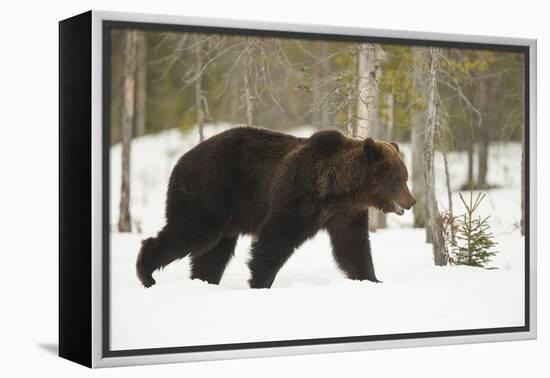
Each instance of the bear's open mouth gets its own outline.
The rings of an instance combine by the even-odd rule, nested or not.
[[[401,216],[402,215],[404,214],[404,210],[394,199],[392,202],[392,207],[393,207],[392,211],[396,214]]]

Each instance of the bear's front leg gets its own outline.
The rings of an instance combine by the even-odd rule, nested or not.
[[[332,253],[339,267],[346,275],[349,279],[358,280],[368,280],[374,282],[380,282],[376,277],[371,252],[368,231],[368,214],[365,210],[364,212],[338,213],[327,223],[327,230],[329,234],[332,246]]]
[[[272,285],[278,272],[294,251],[299,246],[310,236],[303,225],[296,223],[297,219],[291,216],[279,218],[282,221],[269,221],[262,225],[261,229],[251,247],[251,258],[248,263],[251,274],[249,282],[251,288],[270,288]]]

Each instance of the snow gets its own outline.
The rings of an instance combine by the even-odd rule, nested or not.
[[[408,211],[404,216],[388,215],[389,228],[370,234],[377,277],[384,282],[378,284],[347,280],[337,268],[331,256],[328,237],[323,231],[299,248],[279,273],[272,289],[248,289],[249,274],[246,264],[251,237],[241,236],[237,245],[235,258],[229,264],[220,285],[211,285],[199,280],[190,280],[188,258],[181,260],[154,274],[157,284],[147,290],[142,287],[135,275],[135,260],[142,239],[154,235],[162,227],[166,184],[171,170],[179,156],[198,142],[196,133],[183,135],[177,129],[135,139],[132,145],[132,215],[141,232],[122,234],[111,231],[111,349],[116,350],[350,336],[521,326],[524,322],[524,242],[517,227],[520,215],[520,147],[517,143],[491,145],[488,182],[499,186],[486,192],[488,196],[480,209],[480,215],[492,215],[490,221],[496,237],[498,254],[490,265],[499,269],[491,270],[460,266],[435,267],[432,260],[431,245],[425,243],[424,230],[411,229],[412,213]],[[465,182],[466,156],[462,153],[450,153],[449,158],[455,215],[462,212],[457,190]],[[120,181],[120,144],[111,147],[111,224],[116,226]],[[436,184],[441,207],[447,207],[442,158],[436,154]],[[226,123],[206,126],[205,135],[211,136],[231,126]],[[303,127],[291,133],[306,137],[314,131],[311,127]],[[410,167],[410,147],[404,143],[400,147]]]

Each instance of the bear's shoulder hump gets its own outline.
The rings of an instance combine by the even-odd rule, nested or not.
[[[317,132],[310,137],[309,141],[312,147],[321,152],[330,153],[337,149],[341,144],[344,141],[345,137],[342,133],[336,130],[323,130],[318,132]]]

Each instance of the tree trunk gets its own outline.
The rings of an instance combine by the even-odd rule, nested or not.
[[[130,204],[130,160],[131,148],[132,130],[134,123],[134,119],[136,64],[136,60],[137,30],[126,31],[125,40],[124,82],[124,94],[122,110],[122,168],[121,189],[118,228],[119,232],[131,232],[131,218],[129,206]]]
[[[385,96],[385,102],[387,105],[385,111],[384,111],[386,122],[382,129],[385,135],[384,135],[383,139],[390,141],[393,135],[394,123],[394,97],[392,93],[386,93]]]
[[[356,104],[356,97],[359,97],[357,86],[358,78],[357,69],[357,64],[358,58],[354,53],[351,57],[351,81],[350,88],[348,92],[347,127],[347,132],[350,137],[360,136],[359,125],[358,127],[359,121],[355,122],[354,111],[353,111]],[[359,111],[359,109],[356,110]]]
[[[357,136],[362,138],[371,137],[376,138],[376,133],[378,118],[378,88],[376,80],[378,61],[378,56],[375,45],[370,43],[366,43],[361,45],[359,52],[358,61],[357,102]]]
[[[467,120],[469,127],[467,134],[467,145],[466,149],[467,155],[467,180],[462,187],[463,190],[469,190],[475,187],[476,183],[474,179],[474,154],[475,136],[473,123],[473,119],[474,115],[471,109],[466,112],[468,118]],[[464,94],[469,100],[473,104],[475,98],[472,85],[466,85],[464,89]]]
[[[357,104],[357,128],[356,132],[357,136],[363,138],[370,137],[380,139],[381,137],[378,110],[379,97],[377,81],[379,62],[379,52],[376,46],[371,43],[366,43],[361,45],[358,56]],[[369,230],[374,231],[386,225],[384,214],[377,210],[370,208],[369,211]]]
[[[195,42],[195,59],[196,63],[195,70],[195,98],[196,120],[199,136],[199,141],[203,142],[204,138],[204,119],[203,100],[204,102],[202,85],[203,65],[202,46],[200,40],[201,36],[197,35]]]
[[[469,189],[474,187],[475,186],[473,169],[474,165],[474,140],[471,130],[468,134],[469,138],[469,142],[467,148],[467,154],[468,170],[467,181],[463,187],[464,190],[469,190]]]
[[[489,131],[490,128],[489,119],[487,88],[487,79],[481,79],[479,83],[478,109],[482,116],[482,120],[478,140],[478,175],[476,188],[481,189],[487,188],[487,179],[486,181],[488,166],[488,160],[489,138],[490,138]]]
[[[447,194],[448,212],[451,218],[453,217],[453,210],[452,195],[451,180],[449,170],[449,166],[447,154],[447,147],[442,137],[441,132],[436,132],[437,140],[443,160],[444,168],[445,181],[446,185]],[[444,124],[447,129],[450,129],[449,122],[449,117],[444,117],[440,115],[440,124]]]
[[[322,121],[322,112],[324,108],[322,105],[319,109],[317,105],[311,113],[310,118],[310,125],[320,126],[319,125],[323,126]],[[323,59],[322,46],[326,44],[324,41],[312,41],[312,48],[313,52],[318,59]],[[320,86],[314,85],[311,91],[313,99],[312,102],[314,104],[319,104],[320,100],[322,96],[322,90]],[[321,63],[317,63],[314,68],[316,77],[322,80],[323,78],[322,65]]]
[[[413,195],[416,200],[416,204],[413,208],[414,222],[413,226],[416,228],[422,228],[427,227],[427,223],[426,190],[424,178],[424,169],[423,146],[424,140],[423,135],[426,125],[426,113],[425,109],[418,109],[413,113],[412,122],[411,138],[412,154],[412,187]],[[413,79],[415,95],[423,100],[426,99],[428,78],[426,74],[428,65],[428,52],[426,48],[422,47],[413,47],[412,51],[414,63]]]
[[[447,192],[448,208],[449,217],[451,222],[450,233],[451,239],[451,243],[454,243],[455,239],[455,231],[452,225],[454,222],[454,218],[452,198],[452,192],[450,178],[448,161],[446,152],[442,149],[441,151],[443,156],[444,168],[446,183]]]
[[[386,107],[384,110],[385,122],[382,122],[379,117],[376,133],[378,136],[378,138],[387,141],[391,141],[393,133],[394,121],[394,99],[393,94],[389,93],[384,95],[385,99]],[[381,211],[373,209],[372,213],[373,212],[376,219],[373,228],[382,229],[387,228],[387,216]],[[377,77],[381,77],[378,74]]]
[[[434,161],[434,141],[437,118],[437,80],[438,60],[436,48],[429,48],[429,75],[427,113],[427,119],[424,136],[424,174],[426,189],[426,197],[429,220],[431,231],[434,260],[435,265],[442,266],[446,265],[448,258],[443,235],[442,225],[435,192]]]
[[[146,52],[147,54],[146,45],[146,34],[142,31],[138,31],[137,33],[136,60],[137,58],[136,67],[136,73],[135,120],[135,135],[140,136],[145,135],[146,131],[146,91],[147,75]]]
[[[393,95],[389,93],[384,96],[386,105],[384,112],[386,122],[382,122],[381,118],[376,116],[377,120],[375,124],[375,131],[374,133],[378,139],[388,141],[392,138],[393,128]],[[383,212],[373,208],[373,211],[375,220],[372,229],[382,229],[387,228],[387,216]],[[380,64],[377,64],[378,66],[376,78],[381,78],[381,73]],[[378,97],[380,97],[380,93],[378,93]]]
[[[324,60],[321,64],[321,76],[319,77],[326,78],[330,73],[331,69],[329,61],[325,58],[329,55],[329,51],[328,46],[330,45],[326,42],[322,42],[321,49],[321,58]],[[321,123],[322,127],[329,127],[330,124],[328,108],[325,106],[323,106],[321,112]]]
[[[230,79],[229,88],[229,110],[230,118],[231,122],[237,123],[241,122],[242,118],[240,118],[239,113],[239,99],[241,92],[240,84],[240,80],[236,79]]]
[[[247,126],[251,127],[253,124],[255,93],[254,70],[254,56],[255,42],[254,37],[248,37],[246,46],[245,71],[244,77],[246,112],[246,120]]]

